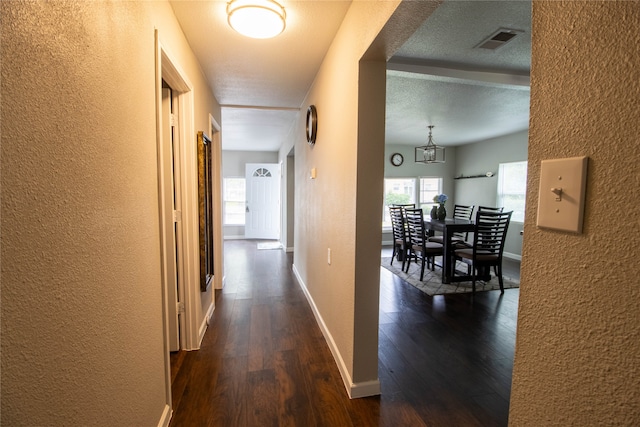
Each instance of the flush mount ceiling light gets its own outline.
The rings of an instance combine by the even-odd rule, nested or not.
[[[286,13],[284,7],[273,0],[232,0],[227,5],[228,24],[239,33],[246,36],[254,38],[263,39],[275,37],[285,29],[286,23]]]
[[[429,130],[428,141],[425,146],[420,146],[415,148],[415,162],[423,163],[427,164],[434,163],[445,163],[445,151],[444,147],[439,146],[434,143],[432,137],[432,129],[434,128],[433,124],[428,126]]]

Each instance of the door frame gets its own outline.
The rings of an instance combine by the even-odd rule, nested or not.
[[[222,184],[223,180],[222,167],[222,154],[221,127],[213,116],[209,113],[209,127],[212,143],[212,167],[213,211],[214,225],[213,223],[214,241],[214,278],[213,276],[214,289],[222,289],[225,283],[224,268],[223,209],[222,210],[223,203]],[[212,292],[212,303],[213,307],[209,309],[206,318],[210,319],[212,312],[215,307],[215,292]]]
[[[183,322],[180,322],[180,345],[182,350],[194,350],[199,348],[199,331],[197,319],[198,307],[200,303],[200,290],[197,264],[199,260],[197,182],[197,160],[194,125],[194,103],[193,86],[175,58],[162,42],[157,28],[154,32],[155,43],[156,139],[158,158],[158,189],[160,241],[162,302],[162,315],[164,338],[165,389],[166,401],[163,419],[168,424],[171,414],[171,372],[170,367],[167,288],[172,285],[174,279],[167,277],[166,266],[170,255],[165,248],[171,241],[166,231],[169,222],[173,228],[173,215],[169,215],[164,208],[169,189],[164,185],[165,171],[162,164],[163,157],[169,155],[162,142],[162,79],[172,88],[178,101],[174,113],[178,118],[179,126],[175,136],[180,149],[179,180],[181,199],[181,206],[175,206],[181,213],[182,236],[176,243],[179,249],[179,255],[177,260],[178,280],[182,283],[180,301],[184,303]]]

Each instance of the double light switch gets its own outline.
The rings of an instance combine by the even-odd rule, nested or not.
[[[585,156],[572,158],[544,160],[541,163],[537,226],[541,227],[578,233],[582,232],[588,158]]]

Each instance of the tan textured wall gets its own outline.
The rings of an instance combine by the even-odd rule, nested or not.
[[[363,10],[355,10],[353,3],[339,32],[323,62],[322,66],[303,106],[303,113],[311,103],[316,106],[318,113],[318,136],[314,147],[309,147],[304,138],[306,114],[302,114],[298,126],[298,139],[295,146],[295,172],[296,176],[295,195],[296,210],[294,263],[303,280],[339,351],[346,368],[352,377],[354,344],[354,285],[356,182],[356,165],[358,93],[358,60],[375,36],[375,28],[379,29],[393,10],[393,5],[387,10],[372,8],[367,15]],[[311,167],[317,169],[317,179],[309,179]],[[332,249],[332,264],[327,264],[327,249]],[[365,24],[367,16],[371,19],[369,29]]]
[[[167,2],[5,1],[1,2],[2,24],[2,103],[1,108],[2,154],[2,356],[1,424],[6,426],[157,425],[165,404],[165,390],[156,163],[154,26],[159,28],[175,54],[182,59],[193,55],[180,49],[187,43],[175,39],[181,33]],[[206,125],[214,101],[209,93],[196,100],[196,127]],[[191,64],[183,64],[195,85],[200,81]]]
[[[295,244],[294,263],[334,341],[350,380],[357,383],[377,380],[377,354],[380,230],[383,174],[383,112],[378,107],[382,101],[379,96],[384,90],[384,69],[374,62],[382,61],[423,22],[436,4],[409,2],[398,6],[398,2],[353,2],[302,107],[303,113],[310,104],[316,105],[318,112],[318,139],[313,149],[305,141],[305,114],[301,115],[295,145]],[[373,62],[363,75],[358,61],[365,55]],[[312,167],[317,169],[317,179],[309,180],[309,174]],[[332,249],[332,264],[327,263],[327,248]]]
[[[640,298],[637,257],[640,246],[640,207],[638,200],[640,186],[639,147],[640,123],[640,2],[542,2],[534,1],[533,8],[531,114],[529,152],[529,190],[523,256],[519,315],[510,412],[510,426],[563,426],[638,425],[640,420]],[[578,235],[538,229],[535,225],[540,163],[544,159],[571,157],[589,155],[584,231]]]

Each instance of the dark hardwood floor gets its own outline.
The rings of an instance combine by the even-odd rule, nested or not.
[[[303,293],[291,273],[291,255],[279,250],[257,250],[255,241],[225,241],[226,287],[216,293],[216,308],[200,351],[172,353],[173,405],[172,426],[507,426],[518,299],[518,289],[507,289],[503,296],[497,291],[429,297],[402,281],[385,269],[381,269],[380,323],[379,330],[379,374],[382,392],[380,396],[349,400],[335,363]]]

